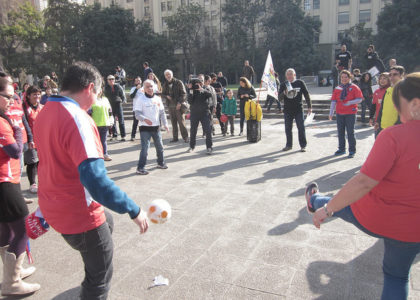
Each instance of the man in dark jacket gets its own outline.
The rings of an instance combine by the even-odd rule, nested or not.
[[[173,72],[170,70],[165,70],[164,75],[166,80],[162,87],[162,98],[166,99],[169,110],[173,133],[173,138],[170,142],[178,142],[178,125],[181,132],[182,137],[186,144],[188,141],[188,132],[186,128],[185,121],[185,114],[188,109],[188,106],[186,102],[186,92],[184,84],[179,80],[173,77]]]
[[[189,91],[188,100],[190,104],[190,109],[191,115],[190,120],[191,124],[190,133],[190,147],[187,152],[193,152],[195,148],[196,143],[196,139],[197,129],[200,121],[202,123],[203,129],[206,136],[206,140],[207,154],[211,154],[213,150],[212,145],[212,139],[210,119],[210,106],[212,102],[212,94],[207,90],[203,88],[203,82],[199,79],[192,79],[189,85]]]
[[[280,85],[279,94],[284,93],[284,109],[285,129],[287,141],[286,145],[283,149],[284,152],[292,149],[293,142],[292,137],[293,137],[292,133],[293,119],[295,119],[298,130],[299,143],[301,148],[301,152],[306,152],[306,147],[307,143],[305,131],[302,101],[302,95],[304,95],[308,108],[308,116],[312,111],[312,107],[309,93],[305,84],[302,80],[296,79],[296,73],[294,69],[290,68],[286,71],[286,81]]]
[[[254,79],[255,72],[252,66],[249,65],[249,61],[247,60],[245,60],[243,69],[242,73],[242,77],[246,77],[252,84],[253,81],[253,77]]]
[[[108,99],[111,105],[112,111],[114,118],[114,124],[111,131],[112,133],[112,138],[117,138],[118,133],[115,125],[117,120],[118,120],[120,131],[121,137],[121,141],[125,141],[126,132],[125,129],[124,118],[122,104],[127,102],[123,89],[120,85],[115,83],[115,78],[112,74],[107,77],[107,82],[104,93]]]
[[[365,57],[367,64],[367,69],[369,70],[374,67],[375,67],[378,69],[379,73],[381,73],[385,71],[385,67],[382,61],[379,57],[379,56],[375,50],[375,49],[374,45],[369,45]]]

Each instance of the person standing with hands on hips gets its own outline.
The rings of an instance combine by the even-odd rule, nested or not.
[[[85,277],[82,283],[80,298],[84,300],[106,299],[109,291],[113,270],[113,243],[112,239],[113,223],[112,215],[104,209],[104,206],[121,214],[128,213],[130,217],[139,228],[141,234],[148,230],[148,220],[145,212],[107,176],[99,134],[93,121],[86,112],[96,100],[101,89],[102,77],[96,68],[85,62],[77,62],[68,68],[62,79],[61,96],[52,96],[38,116],[34,131],[38,132],[34,139],[38,146],[40,162],[39,167],[39,185],[38,196],[40,209],[49,225],[61,234],[66,242],[74,249],[80,252],[84,263]]]
[[[293,133],[292,135],[293,120],[295,120],[298,131],[299,143],[301,148],[301,152],[306,152],[307,143],[304,122],[304,117],[302,103],[302,95],[304,95],[308,109],[308,116],[312,111],[312,106],[310,97],[306,85],[302,80],[296,79],[296,73],[294,69],[290,68],[286,70],[286,81],[280,85],[279,94],[284,93],[284,109],[285,129],[287,142],[282,151],[288,151],[292,149],[293,143]]]

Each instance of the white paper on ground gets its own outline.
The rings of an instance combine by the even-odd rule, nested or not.
[[[307,115],[307,116],[304,122],[305,125],[312,123],[314,119],[315,113],[312,112],[311,114]]]
[[[169,279],[165,278],[161,275],[159,275],[155,277],[153,281],[154,281],[154,286],[170,285],[169,284]]]

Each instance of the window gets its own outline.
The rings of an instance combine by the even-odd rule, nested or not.
[[[210,0],[204,0],[204,5],[209,5],[210,4]]]
[[[339,0],[339,5],[349,5],[349,0]]]
[[[147,5],[145,8],[144,6],[144,16],[148,17],[149,15],[150,17],[150,9]]]
[[[313,0],[313,9],[320,9],[320,0]]]
[[[166,2],[161,2],[161,9],[162,13],[164,11],[166,11]]]
[[[359,23],[366,23],[371,21],[371,10],[361,10],[359,13]]]
[[[343,12],[338,14],[338,24],[348,24],[349,22],[349,12]]]
[[[168,11],[172,11],[173,8],[172,1],[168,1],[167,4],[167,9]]]
[[[360,0],[360,3],[369,3],[372,1],[370,0]]]
[[[207,13],[206,12],[204,19],[205,22],[208,21],[206,22],[210,21],[210,15]]]
[[[304,0],[304,10],[307,11],[311,9],[311,0]]]
[[[338,31],[337,40],[339,42],[340,42],[344,39],[345,35],[345,31]]]
[[[162,27],[165,27],[166,25],[166,17],[162,17],[161,22],[162,20]]]

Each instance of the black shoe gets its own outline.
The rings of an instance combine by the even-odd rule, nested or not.
[[[349,152],[348,158],[354,158],[355,152]]]
[[[178,139],[174,139],[170,140],[170,143],[173,143],[178,142]]]
[[[242,136],[243,134],[242,130],[239,134],[239,136]]]
[[[127,140],[125,138],[120,138],[122,139],[119,141],[124,142]]]
[[[346,151],[344,150],[338,150],[333,154],[336,156],[342,155],[346,153]]]
[[[306,147],[302,147],[301,150],[301,152],[306,152]]]
[[[287,146],[283,148],[282,151],[288,151],[292,149],[292,147],[291,146]]]
[[[135,141],[135,137],[131,137],[130,141]]]

